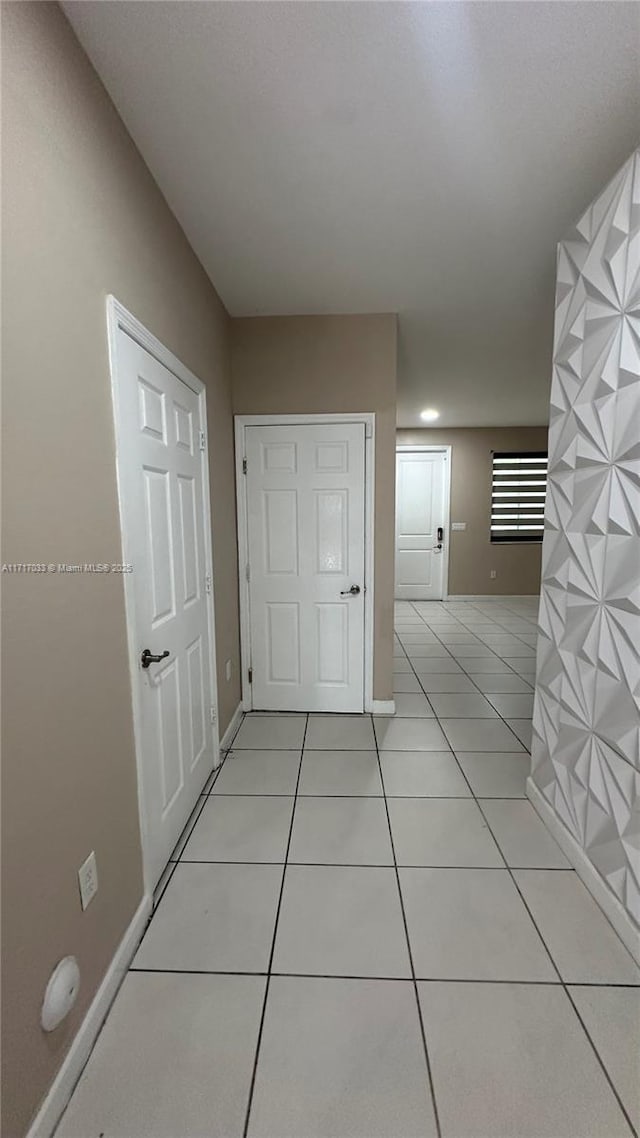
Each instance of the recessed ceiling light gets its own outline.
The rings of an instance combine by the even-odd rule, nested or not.
[[[424,421],[434,421],[438,419],[440,414],[437,410],[429,408],[421,411],[420,418]]]

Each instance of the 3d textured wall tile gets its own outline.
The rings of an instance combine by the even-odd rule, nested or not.
[[[555,334],[549,441],[549,475],[544,542],[532,767],[532,779],[630,915],[640,924],[640,150],[636,152],[587,211],[558,250]]]

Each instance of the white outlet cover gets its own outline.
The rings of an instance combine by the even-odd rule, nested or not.
[[[80,973],[78,963],[75,957],[67,956],[58,963],[49,980],[45,992],[41,1013],[41,1025],[44,1031],[49,1032],[54,1030],[69,1013],[76,1000],[80,984]]]
[[[92,851],[78,871],[80,894],[82,907],[85,911],[98,889],[98,878],[95,851]]]
[[[231,675],[232,669],[231,660],[227,660],[225,668],[226,680],[229,681],[231,680]]]

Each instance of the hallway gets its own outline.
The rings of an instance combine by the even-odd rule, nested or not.
[[[537,599],[503,598],[487,601],[396,605],[395,717],[251,714],[245,717],[222,767],[210,780],[165,874],[153,918],[56,1135],[60,1138],[259,1138],[624,1138],[640,1125],[634,1040],[640,1007],[639,970],[525,798],[533,695]]]

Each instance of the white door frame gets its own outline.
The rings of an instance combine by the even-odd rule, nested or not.
[[[198,396],[201,408],[201,422],[206,424],[206,390],[204,384],[188,369],[111,294],[107,298],[107,325],[115,436],[117,485],[123,564],[131,563],[130,540],[126,530],[125,498],[128,488],[124,485],[119,460],[119,431],[120,387],[124,377],[118,373],[117,342],[119,335],[126,334],[174,375]],[[132,574],[123,574],[130,678],[136,759],[139,815],[145,892],[152,893],[153,885],[149,876],[149,860],[147,854],[149,842],[144,804],[143,780],[142,713],[139,684],[138,652],[142,634],[138,632],[136,625],[135,592]],[[207,433],[205,429],[203,475],[204,536],[205,540],[204,558],[206,571],[211,576],[211,590],[206,594],[210,648],[211,690],[210,697],[215,716],[213,726],[214,768],[219,765],[219,730],[215,639],[215,627],[208,448]]]
[[[410,444],[397,444],[395,453],[420,452],[440,452],[445,454],[444,496],[444,512],[443,527],[446,535],[443,574],[443,602],[448,599],[450,533],[451,535],[450,519],[451,473],[452,445]]]
[[[253,709],[252,687],[247,676],[251,662],[250,601],[246,568],[248,561],[248,515],[246,481],[244,476],[243,461],[246,455],[245,442],[245,429],[251,426],[358,423],[365,425],[365,545],[364,616],[364,710],[370,712],[374,709],[373,692],[374,632],[374,544],[375,470],[375,413],[363,413],[291,415],[234,415],[239,574],[242,705],[244,712]]]

